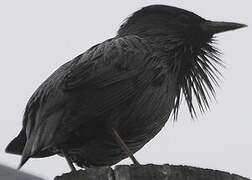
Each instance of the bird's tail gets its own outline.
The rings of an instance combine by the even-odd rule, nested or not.
[[[19,169],[25,164],[30,157],[36,157],[38,153],[43,155],[43,152],[48,153],[48,151],[50,156],[55,153],[49,151],[49,149],[56,144],[59,143],[65,139],[63,138],[60,139],[56,137],[58,126],[60,122],[63,117],[64,112],[60,110],[58,110],[47,116],[43,122],[37,125],[35,125],[30,134],[27,140],[22,153],[22,157],[19,165],[18,168]]]
[[[27,140],[23,150],[21,160],[19,165],[18,168],[19,169],[27,162],[30,157],[36,153],[36,151],[33,146],[36,136],[32,135],[34,136],[29,136],[31,137]]]
[[[6,153],[21,155],[22,155],[22,152],[26,143],[26,137],[24,128],[23,128],[18,135],[18,136],[13,139],[7,146],[5,150]]]
[[[24,148],[26,144],[26,138],[25,129],[23,128],[18,135],[18,136],[13,139],[7,146],[5,150],[6,153],[14,154],[18,155],[22,155]],[[34,158],[41,158],[51,156],[55,154],[56,153],[49,151],[47,149],[32,155],[31,157]]]

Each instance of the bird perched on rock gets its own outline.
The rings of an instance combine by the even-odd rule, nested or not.
[[[82,167],[112,165],[129,156],[135,164],[139,164],[132,154],[140,149],[160,131],[167,121],[172,112],[176,120],[182,97],[187,103],[191,116],[196,116],[195,103],[202,112],[209,108],[209,99],[215,95],[214,86],[218,84],[219,73],[218,66],[222,66],[222,62],[218,57],[218,52],[213,46],[214,34],[245,27],[245,25],[236,23],[209,21],[191,12],[179,8],[162,5],[152,5],[143,8],[134,13],[121,25],[116,36],[92,47],[82,54],[58,68],[52,75],[39,86],[30,99],[26,107],[23,119],[23,127],[18,136],[10,142],[5,152],[22,155],[20,167],[31,157],[40,158],[58,154],[65,157],[71,168],[75,169],[73,162]]]

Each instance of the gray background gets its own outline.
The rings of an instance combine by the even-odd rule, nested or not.
[[[4,149],[7,144],[19,131],[21,127],[22,115],[27,101],[39,84],[44,80],[58,67],[95,44],[114,36],[121,22],[130,14],[141,7],[158,3],[177,6],[193,11],[203,17],[213,20],[221,20],[239,22],[251,25],[252,16],[250,0],[231,1],[227,0],[213,0],[209,1],[195,0],[183,0],[155,1],[147,0],[135,1],[131,0],[125,1],[112,0],[108,1],[95,0],[89,1],[71,1],[57,0],[53,1],[45,0],[41,1],[27,0],[18,1],[10,0],[0,0],[0,86],[0,117],[1,121],[0,132],[0,162],[16,168],[21,157],[4,153]],[[221,88],[217,90],[217,102],[213,102],[211,111],[199,117],[192,122],[185,106],[181,109],[178,123],[168,122],[164,129],[149,143],[135,155],[142,164],[151,163],[164,164],[162,163],[182,164],[228,171],[252,178],[252,143],[251,139],[252,135],[251,106],[252,95],[251,74],[251,38],[252,32],[250,27],[239,31],[225,33],[218,35],[218,46],[223,53],[222,58],[226,63],[227,68],[223,70],[224,78],[221,84]],[[47,178],[51,178],[69,170],[68,166],[63,158],[56,156],[50,158],[29,160],[22,170]],[[119,164],[130,163],[128,159]]]

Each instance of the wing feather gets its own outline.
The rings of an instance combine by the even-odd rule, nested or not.
[[[116,38],[108,40],[91,48],[71,61],[63,65],[57,70],[38,88],[29,101],[26,108],[23,125],[26,133],[26,143],[23,152],[23,156],[20,167],[31,157],[42,151],[58,144],[82,123],[88,123],[89,117],[98,115],[107,112],[133,97],[147,86],[151,80],[148,70],[148,66],[151,56],[146,42],[135,36],[129,36],[124,38]]]

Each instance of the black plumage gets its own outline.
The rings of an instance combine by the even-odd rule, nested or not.
[[[81,167],[92,166],[112,165],[129,156],[139,150],[161,130],[173,111],[176,119],[182,97],[183,95],[192,116],[196,115],[194,98],[200,110],[204,111],[209,108],[209,100],[214,94],[214,85],[218,85],[219,72],[217,66],[222,66],[222,62],[218,57],[218,52],[213,46],[213,34],[246,26],[241,24],[208,21],[193,13],[179,8],[162,5],[152,5],[141,9],[129,17],[121,26],[116,37],[105,41],[93,47],[60,67],[44,82],[37,89],[30,99],[26,107],[23,120],[23,127],[20,133],[7,147],[6,152],[22,155],[20,167],[31,157],[45,157],[57,154],[65,156],[69,162],[73,161]]]

